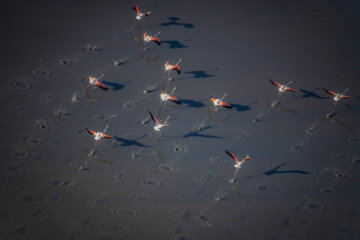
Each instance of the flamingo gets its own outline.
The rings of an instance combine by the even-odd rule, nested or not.
[[[151,11],[143,12],[142,13],[137,5],[136,4],[133,8],[136,12],[136,18],[137,20],[141,20],[144,16],[149,16],[151,13]]]
[[[100,83],[100,79],[105,75],[103,74],[98,78],[90,76],[88,77],[89,81],[89,84],[94,86],[98,86],[98,87],[103,89],[104,90],[108,90],[108,89],[101,81]]]
[[[348,89],[346,89],[341,93],[337,93],[324,89],[323,89],[325,92],[334,96],[333,99],[336,102],[343,98],[345,99],[349,99],[350,97],[351,96],[344,95],[346,91],[347,93]]]
[[[224,97],[225,98],[227,94],[226,92],[223,97],[221,99],[217,98],[211,98],[211,100],[215,106],[220,106],[231,109],[233,107],[228,103],[223,101]]]
[[[154,42],[158,44],[159,45],[161,45],[161,42],[159,38],[157,37],[156,36],[161,33],[159,31],[156,35],[152,36],[148,35],[146,31],[143,35],[144,42]]]
[[[235,166],[234,164],[235,170],[236,168],[233,178],[228,182],[233,183],[235,180],[235,178],[238,172],[241,167],[241,166],[246,160],[250,160],[249,154],[246,155],[241,161],[239,160],[238,159],[233,153],[227,150],[225,152],[233,158],[235,162]]]
[[[159,130],[163,127],[166,127],[170,125],[168,124],[167,123],[167,122],[169,118],[169,115],[167,118],[165,122],[163,123],[165,124],[161,124],[159,120],[149,111],[151,110],[148,110],[149,113],[151,117],[155,124],[154,129],[156,131],[161,131]]]
[[[165,102],[168,100],[173,102],[177,104],[181,104],[181,103],[178,98],[177,98],[173,96],[172,96],[175,90],[176,90],[176,86],[171,93],[172,94],[168,94],[164,92],[166,91],[162,91],[160,95],[160,99]]]
[[[90,131],[87,127],[86,129],[88,133],[94,135],[94,139],[97,141],[103,138],[112,139],[113,139],[113,137],[109,135],[105,134],[106,131],[109,126],[107,125],[103,132],[99,132],[91,130]]]
[[[286,91],[297,92],[293,89],[288,87],[288,85],[289,85],[293,82],[291,81],[289,82],[285,85],[279,84],[281,83],[274,82],[270,79],[268,80],[274,85],[278,87],[279,94],[280,93],[282,93]]]
[[[229,155],[234,159],[235,163],[234,167],[238,169],[242,167],[241,166],[246,160],[250,160],[250,157],[248,153],[241,161],[239,160],[238,159],[233,153],[227,150],[226,149],[226,153]]]
[[[178,74],[182,73],[181,72],[181,70],[178,64],[183,60],[181,59],[174,65],[169,64],[169,61],[166,62],[164,66],[166,72],[167,71],[173,70],[177,71]]]

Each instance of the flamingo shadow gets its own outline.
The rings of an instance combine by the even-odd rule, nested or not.
[[[168,40],[166,41],[161,41],[161,42],[169,45],[169,48],[174,49],[185,48],[189,46],[184,45],[180,42],[175,40]]]
[[[169,17],[168,19],[171,21],[163,23],[162,22],[161,26],[166,26],[175,25],[184,26],[186,28],[194,28],[194,25],[191,23],[182,23],[177,21],[181,19],[177,17]]]
[[[123,89],[125,85],[123,84],[120,84],[115,82],[103,81],[103,83],[111,87],[113,91],[117,91]],[[125,83],[126,84],[132,82],[130,81],[129,81]]]
[[[300,91],[305,95],[302,95],[302,98],[310,98],[310,97],[318,99],[327,99],[324,97],[320,96],[316,93],[314,92],[316,91],[320,88],[315,88],[315,89],[311,91],[312,90],[306,90],[302,88],[300,88]]]
[[[189,106],[189,107],[196,108],[200,108],[205,106],[206,105],[201,102],[193,100],[187,99],[179,99],[180,102]]]
[[[143,136],[133,140],[131,140],[114,136],[114,138],[117,142],[121,142],[121,146],[133,146],[144,147],[146,148],[150,146],[148,146],[143,144],[137,141],[137,140],[142,138],[146,136],[147,135],[143,135]]]
[[[264,172],[265,175],[270,176],[276,174],[285,174],[289,173],[300,174],[310,174],[309,172],[301,170],[280,170],[279,172],[278,168],[279,169],[286,165],[286,163],[283,163],[279,165],[274,167],[274,168],[266,172]]]

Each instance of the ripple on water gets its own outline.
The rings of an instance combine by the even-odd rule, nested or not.
[[[71,129],[69,133],[70,133],[70,135],[78,137],[82,137],[88,134],[86,130],[83,128],[73,128],[75,129]]]
[[[203,227],[211,227],[210,218],[208,216],[204,215],[197,215],[199,216],[194,216],[193,218],[196,223]]]
[[[9,227],[11,224],[12,226],[13,220],[10,216],[9,216],[6,214],[0,214],[0,229],[5,229]]]
[[[40,145],[44,142],[43,141],[41,138],[36,137],[28,137],[26,140],[26,142],[31,146]]]
[[[58,58],[56,59],[55,59],[59,64],[64,65],[71,65],[72,63],[72,61],[68,59]]]
[[[43,153],[37,152],[32,152],[30,155],[29,160],[33,163],[37,165],[41,165],[42,166],[46,165],[49,159],[47,155]]]
[[[120,217],[124,217],[128,219],[135,220],[137,220],[141,218],[142,214],[141,212],[133,208],[117,208],[114,210],[114,214]]]
[[[27,211],[27,215],[33,217],[48,217],[48,215],[43,207],[39,206],[35,206],[37,207],[32,208]]]
[[[302,150],[302,146],[300,145],[294,145],[289,147],[289,151],[298,152]]]
[[[114,238],[110,236],[104,236],[98,237],[100,236],[96,236],[90,239],[95,240],[122,240],[123,238],[118,239],[120,238]]]
[[[56,100],[57,100],[57,95],[54,93],[48,92],[46,92],[39,95],[39,96],[42,101],[46,103],[52,102]]]
[[[304,239],[304,236],[300,233],[294,230],[283,230],[285,231],[281,231],[278,235],[278,239],[283,240],[300,240]]]
[[[261,194],[265,194],[265,195],[273,193],[273,192],[275,188],[274,186],[268,183],[252,183],[251,185],[250,183],[250,188],[253,192]]]
[[[349,154],[341,152],[339,153],[335,153],[331,155],[332,158],[336,160],[343,161],[349,161],[350,157]]]
[[[180,221],[185,221],[190,219],[191,217],[191,215],[189,211],[185,209],[174,209],[173,211],[172,209],[169,215],[169,217],[171,220]]]
[[[135,192],[135,193],[130,194],[129,199],[132,202],[138,204],[145,205],[149,205],[153,203],[154,201],[154,199],[150,194],[146,193],[139,192]]]
[[[47,179],[43,181],[42,185],[44,186],[48,186],[59,187],[65,189],[70,189],[74,186],[74,182],[70,180],[66,180],[52,179]]]
[[[173,143],[173,151],[176,152],[184,152],[184,148],[181,144]]]
[[[82,230],[86,230],[87,231],[88,229],[92,229],[93,228],[93,224],[91,220],[88,218],[84,218],[86,219],[82,219],[75,222],[75,226]]]
[[[17,225],[19,226],[14,226],[8,229],[8,234],[10,235],[11,239],[29,239],[32,235],[32,230],[29,226],[23,225]]]
[[[356,144],[360,144],[360,137],[348,137],[347,140],[348,143]]]
[[[39,201],[37,197],[29,195],[18,194],[16,195],[11,197],[10,200],[13,204],[17,204],[22,206],[25,207],[32,207],[36,205]]]
[[[191,237],[189,235],[180,233],[179,234],[175,234],[173,238],[175,240],[191,240]]]
[[[327,186],[322,187],[320,189],[320,193],[327,196],[336,194],[336,190],[334,188]]]
[[[345,172],[336,168],[325,168],[318,170],[317,174],[320,176],[332,177],[336,179],[337,180],[343,180],[348,178],[348,174]]]
[[[353,157],[352,160],[351,160],[354,165],[360,165],[360,158],[358,157]]]
[[[305,203],[304,208],[307,210],[316,211],[320,211],[324,210],[324,205],[320,202],[312,200],[310,200]]]
[[[61,193],[58,192],[54,192],[50,194],[46,197],[46,201],[48,202],[55,203],[60,203],[62,201],[62,197]]]
[[[95,208],[102,208],[106,207],[106,205],[105,200],[101,199],[92,199],[94,200],[89,200],[88,202],[88,206]]]
[[[25,90],[29,89],[31,85],[26,81],[22,79],[12,79],[14,80],[10,80],[8,84],[11,87],[18,90]]]
[[[159,180],[155,178],[150,177],[146,177],[141,180],[141,184],[143,187],[156,189],[160,188],[161,184],[160,180]]]
[[[218,156],[213,156],[209,158],[209,162],[214,165],[218,166],[222,166],[226,164],[228,161],[228,159]]]
[[[2,102],[6,102],[10,97],[10,93],[2,89],[0,91],[0,103]]]
[[[30,107],[26,105],[10,105],[10,110],[16,114],[17,115],[22,115],[26,114],[30,111]]]
[[[9,181],[8,177],[2,176],[0,178],[0,186],[4,186],[7,185]]]
[[[9,175],[21,175],[24,170],[24,166],[23,164],[18,162],[13,161],[11,162],[4,162],[2,165],[4,169],[6,174]]]
[[[12,151],[11,149],[10,156],[11,158],[16,159],[26,159],[28,156],[29,155],[28,152],[22,149],[13,149]]]
[[[135,231],[135,229],[133,225],[122,220],[118,219],[113,219],[106,222],[103,227],[104,227],[105,232],[111,235],[116,236],[123,236],[128,235]]]
[[[34,76],[49,77],[51,75],[49,71],[44,68],[40,67],[41,68],[35,68],[32,72]]]
[[[118,174],[116,174],[115,173],[114,178],[116,181],[121,181],[119,182],[125,181],[127,177],[127,173],[124,171]]]
[[[211,183],[215,181],[216,177],[216,175],[212,173],[201,173],[203,174],[199,174],[195,179],[198,183]]]
[[[53,139],[55,140],[51,140],[50,143],[52,145],[57,146],[64,145],[64,142],[62,140],[58,139]]]
[[[354,194],[348,197],[347,198],[347,203],[352,206],[358,208],[360,208],[360,194]]]
[[[162,172],[172,172],[177,170],[176,166],[175,166],[171,164],[160,164],[158,167],[158,169]]]
[[[314,220],[309,216],[298,215],[291,218],[291,224],[295,227],[314,227],[316,226]]]
[[[76,162],[70,162],[70,167],[75,169],[76,170],[80,172],[85,172],[89,171],[89,169],[88,162],[86,161],[78,161]]]

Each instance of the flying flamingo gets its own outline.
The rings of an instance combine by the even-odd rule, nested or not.
[[[148,110],[149,113],[151,117],[155,124],[154,129],[156,131],[161,131],[159,130],[163,127],[166,127],[170,125],[168,124],[167,123],[167,122],[169,118],[169,115],[167,118],[165,122],[163,123],[165,124],[161,124],[159,120]]]
[[[240,169],[242,164],[247,160],[250,160],[250,157],[248,153],[241,161],[239,160],[238,159],[233,153],[227,150],[225,152],[234,159],[235,163],[234,168],[235,166],[236,170],[233,177],[230,181],[232,183],[233,183],[237,174],[239,169]]]
[[[168,100],[173,102],[177,104],[181,104],[181,103],[178,98],[177,98],[173,96],[172,96],[175,90],[176,90],[176,86],[171,93],[172,94],[168,94],[164,92],[166,91],[162,91],[160,95],[160,99],[165,102]]]
[[[105,75],[103,73],[101,76],[97,78],[95,77],[90,76],[88,77],[89,81],[89,84],[95,86],[99,86],[97,87],[101,88],[105,90],[109,90],[108,89],[101,81],[100,83],[100,79]]]
[[[324,89],[323,89],[325,92],[334,96],[333,99],[336,102],[343,98],[346,99],[350,98],[350,96],[348,96],[344,95],[346,91],[347,93],[348,89],[346,89],[341,93],[337,93]]]
[[[181,72],[181,70],[178,64],[183,60],[181,59],[174,65],[169,64],[169,61],[166,62],[164,66],[165,70],[165,71],[169,71],[173,70],[177,71],[178,74],[182,73]]]
[[[97,142],[101,142],[100,141],[102,138],[113,139],[113,137],[109,135],[105,134],[106,130],[108,129],[109,125],[107,125],[104,130],[103,132],[99,132],[91,130],[90,131],[87,127],[86,129],[88,133],[93,135],[95,140],[94,148],[93,149],[89,154],[90,155],[92,155],[94,152]]]
[[[211,100],[215,106],[215,107],[220,106],[231,109],[233,107],[228,103],[223,101],[223,100],[227,95],[227,93],[225,93],[223,97],[221,99],[217,98],[211,98]],[[217,108],[214,110],[217,111]]]
[[[141,20],[144,16],[149,16],[151,13],[151,11],[143,12],[142,13],[137,5],[136,4],[133,8],[136,12],[136,18],[137,20]]]
[[[148,35],[146,31],[143,35],[144,42],[154,42],[158,44],[159,45],[161,45],[161,42],[159,38],[157,37],[156,36],[161,33],[159,31],[156,35],[152,36]]]

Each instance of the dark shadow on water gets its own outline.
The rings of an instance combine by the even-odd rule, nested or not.
[[[123,84],[120,84],[115,82],[103,81],[104,84],[109,86],[111,87],[113,91],[117,91],[123,89],[125,85]],[[132,82],[130,81],[129,81],[125,83],[126,84]]]
[[[146,148],[150,146],[148,146],[143,144],[137,141],[137,140],[142,138],[146,136],[147,135],[143,135],[143,136],[133,140],[131,140],[114,136],[114,138],[117,142],[121,142],[121,146],[133,146],[144,147]]]
[[[166,41],[160,41],[164,44],[168,44],[170,46],[168,47],[172,49],[185,48],[189,46],[184,45],[180,42],[175,40],[168,40]],[[186,41],[188,41],[187,39]]]
[[[188,105],[189,107],[196,108],[200,108],[205,106],[206,105],[201,102],[193,100],[187,99],[179,99],[181,103]]]
[[[340,119],[333,117],[338,113],[328,113],[327,115],[323,116],[319,116],[320,120],[321,119],[327,120],[333,123],[335,123],[349,130],[353,130],[353,128],[340,120]]]
[[[250,107],[246,105],[234,104],[230,103],[231,106],[238,111],[241,112],[250,110]]]
[[[324,97],[320,96],[316,93],[315,92],[320,89],[318,88],[313,89],[315,90],[306,90],[302,88],[300,88],[300,91],[303,93],[302,98],[308,98],[312,97],[310,98],[323,99],[327,99]]]
[[[181,19],[177,17],[169,17],[169,22],[162,23],[161,26],[165,26],[176,25],[184,26],[186,28],[194,28],[194,25],[190,23],[182,23],[177,21]]]
[[[195,75],[192,77],[194,78],[208,78],[216,76],[217,75],[211,74],[207,74],[206,71],[202,70],[198,70],[200,71],[189,71],[184,73],[187,73]],[[217,70],[217,68],[213,70],[211,71]]]
[[[270,176],[274,174],[285,174],[289,173],[292,174],[290,173],[299,174],[310,174],[309,172],[300,170],[280,170],[279,172],[278,168],[279,169],[286,165],[286,163],[283,163],[266,172],[264,172],[265,175]]]
[[[220,139],[224,138],[224,137],[212,135],[204,134],[199,133],[198,129],[194,130],[183,136],[184,138],[195,137],[211,138],[216,139]],[[199,131],[203,131],[207,129],[211,128],[211,126],[206,126],[208,127],[204,127]]]

